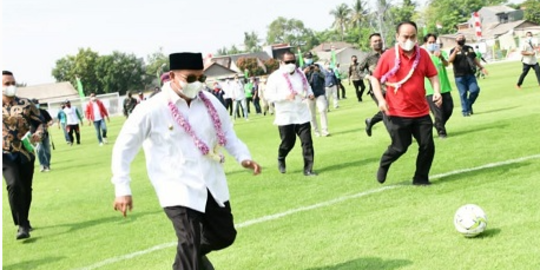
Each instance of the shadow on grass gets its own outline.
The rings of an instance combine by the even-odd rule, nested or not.
[[[345,169],[349,167],[355,167],[359,168],[365,165],[373,163],[377,164],[379,162],[380,158],[371,158],[367,159],[364,159],[351,161],[347,162],[339,163],[328,166],[322,167],[318,166],[319,169],[314,170],[322,173],[324,172],[328,172],[332,171]],[[377,167],[375,164],[374,166],[375,170]]]
[[[66,257],[49,257],[47,258],[39,259],[21,262],[10,265],[3,265],[2,269],[7,270],[15,270],[30,269],[34,269],[38,267],[39,266],[59,261],[65,258]]]
[[[476,237],[474,238],[482,239],[487,238],[491,238],[496,236],[501,233],[501,229],[497,228],[491,228],[493,229],[488,229],[486,230],[482,233]]]
[[[412,264],[413,262],[409,260],[395,259],[385,260],[381,258],[371,257],[365,258],[360,258],[343,263],[332,265],[305,269],[308,270],[362,270],[364,269],[369,270],[373,269],[382,270],[392,270],[401,268]]]
[[[449,138],[453,137],[460,136],[471,133],[479,132],[488,130],[493,129],[504,129],[508,127],[508,124],[489,124],[491,125],[487,125],[477,126],[474,128],[467,129],[459,131],[453,132],[451,130],[448,136]]]
[[[63,227],[68,227],[69,229],[62,233],[68,233],[79,230],[87,229],[87,228],[106,223],[113,223],[122,224],[131,223],[135,221],[139,218],[148,215],[156,214],[162,211],[154,211],[152,212],[144,212],[128,213],[126,218],[122,217],[121,214],[113,216],[79,222],[73,223],[60,224],[56,225],[39,227],[35,227],[35,229],[45,229]]]
[[[494,109],[485,111],[475,112],[475,116],[476,114],[480,115],[478,114],[484,114],[496,112],[505,111],[511,110],[520,107],[518,106],[513,106],[511,107],[507,107]]]
[[[499,175],[506,174],[511,170],[515,170],[532,164],[528,161],[524,161],[522,162],[518,162],[509,164],[501,165],[494,167],[486,167],[480,168],[470,171],[458,172],[452,175],[445,176],[436,178],[438,179],[433,184],[445,183],[459,180],[466,181],[474,181],[476,175],[480,175],[487,171],[495,170],[500,171]]]

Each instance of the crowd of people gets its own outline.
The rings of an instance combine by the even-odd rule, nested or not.
[[[226,150],[241,166],[252,171],[256,175],[262,171],[260,165],[252,159],[248,148],[236,135],[232,123],[241,117],[248,121],[251,113],[273,116],[281,141],[277,148],[277,170],[283,174],[287,173],[286,159],[299,137],[304,162],[303,173],[306,177],[317,177],[314,167],[315,156],[312,135],[325,137],[330,136],[327,114],[332,100],[333,109],[339,109],[339,99],[346,98],[339,67],[330,62],[314,63],[312,53],[304,54],[305,65],[300,67],[294,52],[285,52],[280,60],[280,68],[268,76],[245,78],[237,76],[206,86],[201,53],[174,53],[169,56],[170,72],[161,77],[163,86],[155,89],[148,99],[140,92],[137,100],[130,92],[123,102],[123,112],[126,120],[115,142],[112,155],[112,181],[115,187],[114,208],[125,216],[133,207],[129,176],[130,164],[140,148],[144,148],[149,178],[156,190],[160,203],[171,222],[178,238],[177,254],[172,269],[213,269],[206,256],[209,252],[230,246],[236,237],[225,174],[222,164],[226,161],[221,149]],[[464,35],[457,35],[457,45],[447,54],[441,50],[442,44],[435,34],[426,34],[422,44],[418,42],[417,27],[414,22],[407,21],[396,25],[396,45],[384,50],[380,33],[369,35],[371,50],[362,60],[353,55],[348,71],[349,84],[353,84],[358,101],[362,102],[364,91],[369,87],[367,94],[375,101],[378,112],[372,117],[365,120],[367,136],[371,136],[373,124],[383,122],[392,141],[381,157],[375,179],[382,184],[386,181],[390,166],[406,152],[414,137],[419,147],[412,184],[422,186],[430,185],[429,173],[435,154],[433,128],[442,140],[449,135],[446,126],[454,107],[446,66],[452,64],[463,116],[470,117],[480,92],[477,81],[477,69],[483,74],[488,74],[473,48],[467,45]],[[3,71],[3,175],[6,182],[13,221],[18,228],[16,239],[30,238],[31,225],[28,217],[31,201],[35,157],[37,154],[41,172],[51,171],[51,139],[47,131],[54,121],[48,112],[39,107],[39,101],[18,97],[15,78],[12,72]],[[107,143],[107,128],[105,120],[110,121],[107,107],[92,93],[82,113],[66,99],[57,115],[57,127],[62,130],[67,144],[81,144],[80,126],[85,118],[95,129],[99,146]],[[527,58],[524,62],[524,71],[518,82],[518,88],[529,68],[534,68],[539,77],[538,63]],[[530,48],[524,46],[523,55],[530,56]]]

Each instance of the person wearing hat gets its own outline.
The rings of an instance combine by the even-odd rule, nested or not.
[[[67,122],[66,120],[67,125],[66,129],[68,133],[70,141],[70,145],[73,145],[74,141],[76,137],[76,140],[77,144],[80,144],[80,128],[79,124],[82,123],[83,119],[82,116],[77,107],[72,107],[70,101],[66,99],[65,103],[66,107],[64,109],[64,113],[65,111]],[[74,131],[76,136],[75,138],[74,139],[73,133]]]
[[[124,216],[133,206],[129,172],[131,163],[142,145],[145,153],[148,176],[154,187],[161,206],[172,223],[178,239],[177,252],[172,269],[213,269],[206,256],[209,252],[226,248],[234,242],[236,235],[229,199],[229,192],[223,166],[224,157],[221,153],[221,146],[238,162],[245,168],[253,171],[255,175],[261,173],[261,167],[253,160],[247,147],[236,135],[226,109],[212,94],[200,90],[206,78],[203,72],[202,53],[174,53],[169,56],[171,71],[169,72],[171,80],[163,85],[161,92],[140,105],[125,122],[114,145],[112,156],[112,182],[115,187],[114,209],[122,212]]]
[[[29,238],[32,228],[28,219],[30,207],[32,199],[32,186],[34,171],[35,154],[32,144],[41,141],[44,131],[44,124],[35,105],[30,100],[16,96],[17,89],[15,79],[13,73],[9,71],[2,71],[2,82],[3,94],[2,98],[3,118],[2,158],[3,176],[5,180],[9,203],[13,219],[14,225],[19,226],[16,236],[17,240]]]
[[[47,110],[40,108],[39,100],[33,98],[32,101],[40,113],[41,120],[45,123],[44,127],[44,131],[42,141],[38,142],[36,148],[36,152],[40,165],[40,172],[50,172],[51,152],[51,148],[50,135],[48,131],[48,126],[52,125],[53,121],[51,116]]]

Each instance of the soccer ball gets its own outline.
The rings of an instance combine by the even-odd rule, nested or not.
[[[485,213],[479,206],[472,204],[468,204],[459,208],[456,213],[454,217],[454,223],[456,230],[466,237],[474,237],[480,234],[486,229],[487,225],[487,217]]]

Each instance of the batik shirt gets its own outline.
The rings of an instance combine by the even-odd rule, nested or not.
[[[43,135],[44,129],[43,121],[40,117],[40,112],[36,107],[29,99],[16,97],[9,103],[3,103],[3,126],[2,131],[3,135],[2,144],[4,157],[5,157],[15,160],[17,156],[20,156],[22,164],[32,159],[34,154],[27,151],[23,146],[21,140],[27,132],[36,133],[41,139]]]

